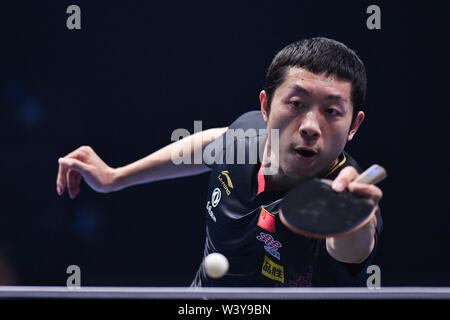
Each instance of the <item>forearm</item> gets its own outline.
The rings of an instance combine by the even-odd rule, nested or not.
[[[336,260],[347,263],[361,263],[369,256],[373,249],[375,244],[374,234],[375,235],[376,220],[375,216],[372,220],[359,230],[350,234],[350,235],[339,237],[331,237],[326,239],[326,245],[328,253]]]
[[[113,190],[117,191],[133,185],[141,184],[155,181],[199,174],[210,170],[203,162],[199,163],[190,162],[190,164],[186,163],[176,164],[172,161],[173,153],[179,150],[188,150],[192,156],[202,150],[212,141],[226,131],[227,127],[223,128],[216,128],[207,130],[194,134],[172,143],[151,154],[146,157],[125,166],[114,169],[114,175]]]

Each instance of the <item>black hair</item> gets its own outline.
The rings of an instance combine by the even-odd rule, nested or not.
[[[351,100],[353,107],[353,120],[358,110],[362,109],[365,103],[367,78],[364,64],[353,50],[350,49],[342,43],[334,40],[321,37],[314,37],[295,42],[288,45],[278,52],[272,61],[267,71],[265,89],[267,95],[268,105],[268,112],[270,112],[270,107],[275,90],[284,82],[289,67],[293,67],[304,68],[313,73],[318,74],[325,72],[327,76],[332,75],[340,79],[351,81]]]

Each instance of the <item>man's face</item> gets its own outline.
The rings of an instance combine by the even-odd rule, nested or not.
[[[268,133],[272,129],[279,129],[279,160],[280,174],[288,179],[299,181],[323,174],[337,158],[344,148],[346,142],[350,141],[364,118],[364,113],[359,112],[351,129],[353,107],[351,101],[351,83],[332,76],[327,77],[323,74],[314,74],[302,68],[292,67],[288,69],[284,83],[275,90],[269,113],[267,113],[267,98],[263,90],[260,95],[262,113],[268,126]]]

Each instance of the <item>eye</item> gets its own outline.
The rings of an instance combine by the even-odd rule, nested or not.
[[[287,102],[294,107],[297,108],[302,108],[306,106],[302,103],[303,102],[296,100],[291,101]]]
[[[340,115],[340,112],[338,110],[331,108],[327,108],[325,112],[328,114],[333,115],[331,116],[335,116]]]

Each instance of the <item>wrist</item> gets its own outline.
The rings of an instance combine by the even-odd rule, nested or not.
[[[123,188],[123,167],[118,167],[120,168],[110,168],[109,172],[110,180],[109,178],[110,184],[109,182],[108,192],[112,192],[117,191]]]
[[[347,263],[361,263],[368,257],[374,248],[375,242],[374,233],[375,235],[375,229],[373,221],[371,221],[359,230],[345,236],[339,237],[331,237],[326,239],[326,248],[329,254],[336,260]]]

